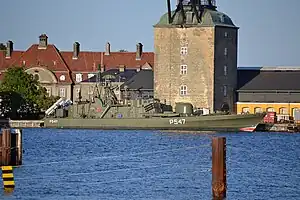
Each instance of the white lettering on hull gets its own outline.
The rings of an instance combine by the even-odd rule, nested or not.
[[[171,119],[169,120],[169,124],[173,125],[171,124],[176,125],[182,125],[186,123],[186,119],[182,118],[184,119],[180,119],[174,118],[175,119]]]
[[[54,124],[54,123],[58,123],[58,120],[49,120],[49,123]]]

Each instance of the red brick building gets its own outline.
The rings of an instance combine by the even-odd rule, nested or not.
[[[2,78],[6,69],[12,66],[24,66],[27,72],[37,77],[42,85],[46,88],[49,95],[60,96],[71,100],[75,99],[79,86],[81,82],[96,75],[99,71],[103,73],[112,69],[117,69],[121,72],[128,70],[152,69],[154,64],[154,52],[143,52],[143,45],[138,42],[136,52],[111,52],[110,44],[107,43],[103,52],[96,52],[80,51],[80,45],[77,41],[73,45],[73,51],[61,51],[53,44],[48,44],[48,38],[46,34],[39,35],[39,43],[31,45],[26,51],[15,51],[13,48],[13,41],[7,41],[7,51],[0,51],[0,78]]]

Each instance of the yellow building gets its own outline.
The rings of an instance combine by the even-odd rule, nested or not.
[[[238,102],[236,103],[237,113],[239,114],[246,113],[255,114],[253,113],[271,112],[275,112],[279,114],[287,114],[291,116],[294,116],[294,112],[296,109],[300,109],[300,103],[271,103],[247,102]]]
[[[238,85],[237,94],[236,111],[238,114],[247,113],[274,112],[281,114],[287,114],[293,117],[296,109],[300,109],[300,86],[299,82],[300,78],[300,67],[257,67],[253,68],[240,67],[238,70]]]

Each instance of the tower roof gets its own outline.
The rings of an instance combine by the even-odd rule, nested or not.
[[[158,23],[154,25],[154,27],[158,27],[175,26],[179,25],[180,26],[219,26],[236,27],[233,22],[229,16],[223,13],[216,10],[216,6],[212,6],[210,7],[205,5],[197,4],[193,5],[192,3],[188,2],[189,3],[182,2],[182,4],[178,3],[176,10],[171,11],[164,14],[160,19]]]

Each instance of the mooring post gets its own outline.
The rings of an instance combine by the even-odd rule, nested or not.
[[[224,137],[216,137],[212,138],[212,190],[213,200],[222,200],[227,197],[226,196],[227,183],[226,182],[226,138]]]
[[[15,131],[17,135],[17,145],[16,143],[17,147],[17,161],[16,165],[22,165],[22,155],[23,151],[22,144],[22,129],[16,129]]]
[[[3,129],[2,134],[2,165],[5,166],[9,165],[11,160],[11,136],[10,129]]]

